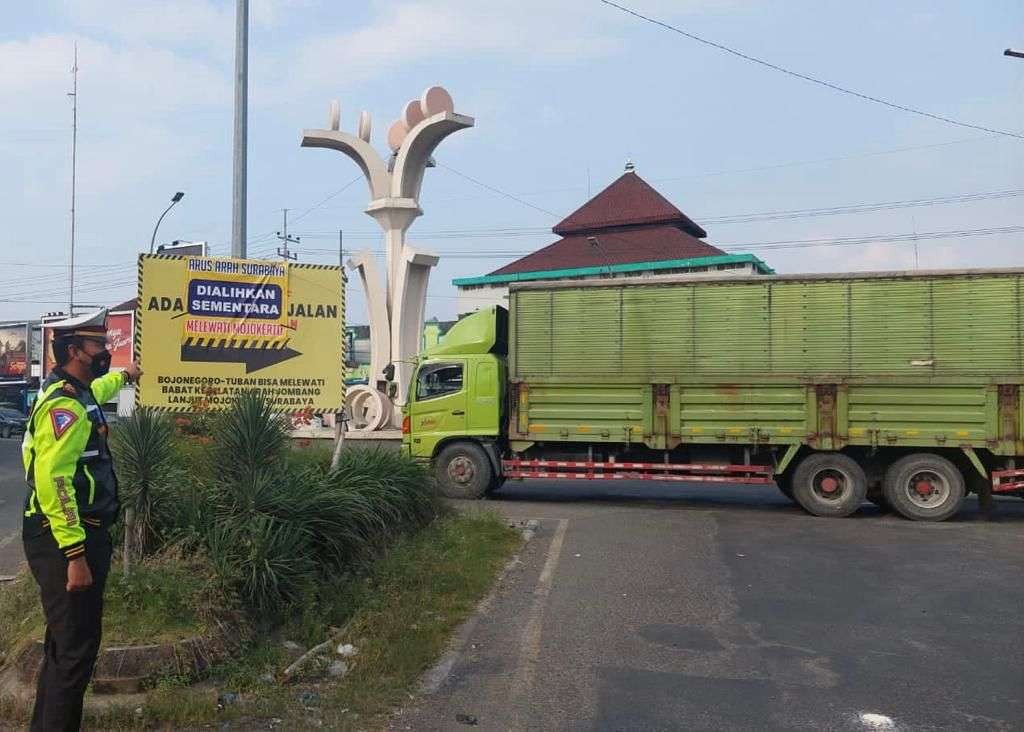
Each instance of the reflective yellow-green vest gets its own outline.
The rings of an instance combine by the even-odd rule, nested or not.
[[[108,526],[116,519],[119,509],[117,483],[107,439],[108,428],[101,406],[115,396],[126,381],[120,372],[109,373],[86,386],[61,370],[56,368],[43,384],[28,422],[22,447],[22,454],[28,491],[24,511],[26,531],[47,527],[69,560],[84,553],[85,525]]]

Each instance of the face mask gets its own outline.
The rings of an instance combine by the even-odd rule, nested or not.
[[[94,355],[90,363],[90,373],[95,379],[106,375],[109,371],[111,364],[112,355],[109,351],[106,350]]]

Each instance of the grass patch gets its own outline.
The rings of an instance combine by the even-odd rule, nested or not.
[[[233,605],[219,589],[209,567],[196,560],[167,555],[150,558],[146,565],[135,566],[126,580],[118,563],[112,566],[105,592],[104,627],[104,646],[163,643],[203,634],[213,613],[233,609]],[[26,569],[13,581],[0,588],[0,652],[6,656],[16,653],[24,644],[43,639],[44,623],[37,584]]]
[[[404,701],[420,677],[443,653],[454,629],[471,614],[521,540],[519,535],[494,514],[444,516],[417,533],[399,538],[386,554],[368,564],[364,570],[323,587],[319,599],[295,608],[305,607],[273,637],[254,644],[236,660],[214,667],[207,682],[199,688],[186,687],[182,679],[164,679],[149,695],[140,717],[130,710],[87,714],[87,726],[116,729],[200,727],[233,719],[243,726],[246,720],[284,719],[287,728],[307,728],[318,720],[326,728],[374,728],[382,715]],[[289,661],[281,642],[290,639],[309,647],[330,637],[332,629],[345,628],[338,641],[355,644],[359,654],[348,660],[352,670],[339,682],[315,673],[291,683],[268,683],[259,677],[271,670],[279,680]],[[238,694],[243,702],[217,711],[217,697],[226,692]]]
[[[351,673],[328,694],[329,710],[349,709],[363,716],[382,714],[404,699],[404,694],[441,655],[454,629],[471,614],[520,540],[519,535],[494,515],[460,516],[438,522],[419,535],[400,541],[391,554],[376,564],[371,575],[361,582],[349,582],[351,604],[342,615],[348,624],[344,639],[360,648]]]
[[[305,726],[311,713],[297,700],[305,689],[317,693],[316,716],[328,728],[366,727],[367,720],[383,714],[404,701],[419,678],[441,656],[455,628],[472,613],[521,539],[518,534],[493,513],[472,516],[456,515],[440,519],[418,533],[398,539],[387,554],[371,563],[364,572],[343,578],[323,588],[322,599],[283,627],[277,639],[257,646],[232,663],[218,669],[218,688],[237,692],[254,702],[245,712],[254,717],[274,716]],[[330,637],[332,628],[344,628],[337,641],[355,645],[359,653],[350,661],[351,671],[339,682],[326,681],[318,670],[294,683],[270,688],[257,678],[271,667],[280,672],[287,664],[281,649],[281,640],[290,639],[308,648]],[[172,692],[162,698],[161,704],[174,709]],[[162,723],[166,720],[154,714],[152,721]],[[217,715],[204,721],[225,719]]]

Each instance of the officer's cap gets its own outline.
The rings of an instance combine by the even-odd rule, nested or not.
[[[72,317],[45,325],[54,331],[54,338],[65,338],[75,336],[100,340],[105,340],[107,331],[106,322],[108,309],[102,308],[92,313]]]

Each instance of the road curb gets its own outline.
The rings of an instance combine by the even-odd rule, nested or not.
[[[515,566],[521,563],[520,555],[541,527],[540,521],[533,519],[526,521],[510,522],[510,527],[519,528],[523,542],[521,547],[509,560],[498,574],[489,593],[479,602],[472,616],[462,623],[456,631],[449,645],[448,649],[437,663],[425,673],[421,679],[418,690],[420,696],[429,696],[440,690],[448,679],[455,664],[459,658],[482,617],[489,613],[494,600],[506,577]]]

